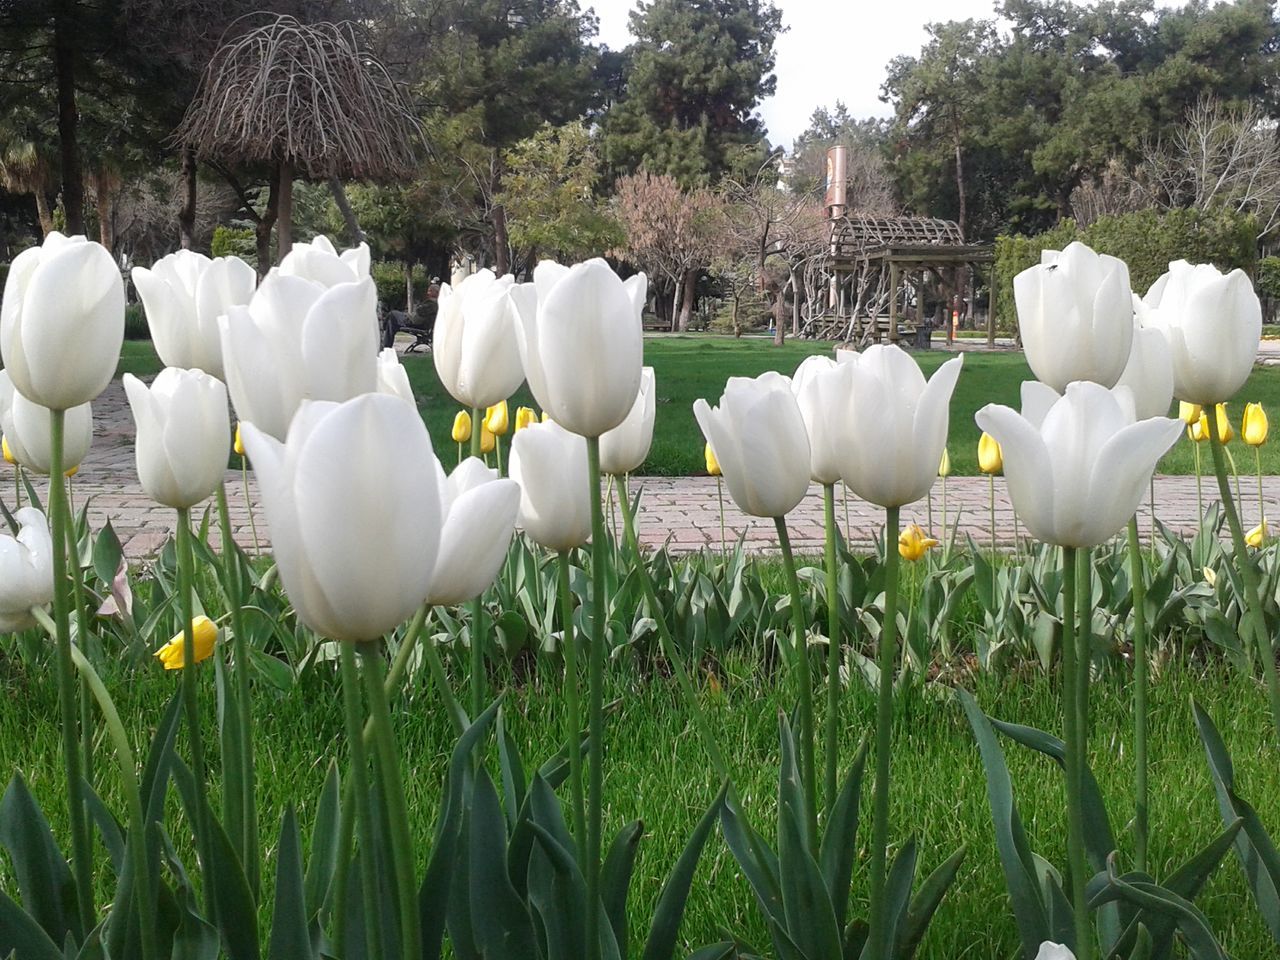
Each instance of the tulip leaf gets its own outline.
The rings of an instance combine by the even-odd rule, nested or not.
[[[271,960],[304,960],[315,956],[310,934],[310,927],[304,889],[301,844],[295,812],[291,806],[286,809],[281,828],[277,852],[276,886],[268,955]]]
[[[64,960],[63,955],[41,925],[5,894],[0,890],[0,957],[14,956],[23,960]]]
[[[339,853],[340,835],[340,784],[336,763],[331,761],[320,794],[312,837],[310,856],[303,884],[304,898],[308,918],[316,918],[329,898]]]
[[[108,519],[98,534],[94,544],[92,563],[95,574],[102,583],[110,585],[117,574],[123,554],[122,544]]]
[[[787,804],[779,817],[779,860],[785,931],[806,958],[840,957],[841,953],[840,933],[831,899],[817,864],[806,846],[806,834],[802,824],[805,815],[803,806],[795,807]]]
[[[54,943],[63,943],[70,935],[77,943],[84,935],[79,923],[76,887],[65,857],[56,843],[47,820],[20,774],[15,773],[0,801],[0,842],[9,854],[12,869],[25,910]]]
[[[509,829],[514,829],[520,806],[526,796],[527,790],[525,772],[517,748],[506,727],[504,714],[500,709],[497,715],[496,733],[503,790],[506,800],[505,808]]]
[[[864,736],[856,752],[850,769],[844,780],[826,825],[821,844],[819,859],[825,884],[829,891],[839,927],[846,924],[853,865],[856,854],[861,792],[869,743]]]
[[[547,960],[576,960],[587,955],[585,935],[585,912],[587,908],[585,882],[573,855],[552,832],[535,819],[530,821],[530,827],[536,842],[530,857],[529,874],[529,900],[539,915],[547,947]]]
[[[506,866],[506,825],[493,784],[486,771],[482,768],[475,774],[471,789],[470,819],[468,825],[469,867],[471,924],[477,945],[487,960],[528,960],[539,956],[532,932],[532,918],[513,885]]]
[[[917,842],[912,834],[894,858],[887,873],[884,891],[884,905],[887,928],[885,937],[894,957],[899,956],[901,932],[905,931],[906,921],[917,862]]]
[[[118,876],[123,868],[126,850],[124,834],[118,821],[103,801],[100,796],[87,781],[83,781],[86,807],[97,828],[112,865],[113,872]]]
[[[1123,900],[1137,907],[1173,918],[1193,960],[1228,960],[1227,956],[1215,939],[1203,914],[1185,899],[1153,883],[1142,881],[1129,881],[1109,872],[1108,884],[1089,901],[1095,909],[1110,901]]]
[[[962,846],[928,876],[911,901],[905,920],[899,921],[895,955],[896,960],[910,960],[915,954],[939,905],[954,882],[966,854],[966,848]]]
[[[643,822],[636,820],[624,826],[615,838],[601,868],[601,896],[602,907],[612,928],[623,960],[627,960],[628,952],[627,919],[626,907],[635,863],[644,829]]]
[[[642,960],[669,960],[673,957],[679,932],[696,868],[707,840],[721,812],[728,789],[727,782],[715,800],[697,824],[686,846],[663,887],[655,908]],[[625,944],[625,922],[618,933],[619,944]]]

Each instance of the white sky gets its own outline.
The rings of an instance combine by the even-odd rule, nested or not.
[[[775,0],[789,30],[776,41],[777,92],[759,108],[773,143],[790,147],[793,139],[807,127],[809,116],[817,106],[830,106],[842,99],[854,117],[887,116],[892,112],[878,97],[887,62],[898,54],[917,54],[926,40],[924,25],[929,22],[994,17],[994,0]],[[636,0],[581,0],[582,7],[593,6],[600,20],[599,39],[615,50],[629,44],[628,15]],[[1157,0],[1158,7],[1182,5],[1176,0]]]

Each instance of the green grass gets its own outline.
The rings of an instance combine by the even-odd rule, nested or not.
[[[916,695],[901,711],[894,736],[893,839],[899,845],[913,832],[921,843],[921,869],[931,869],[961,844],[969,850],[957,884],[939,912],[920,955],[925,960],[1013,957],[1016,935],[994,846],[984,775],[971,733],[957,705],[940,691]],[[1208,705],[1235,756],[1239,791],[1257,805],[1262,821],[1280,832],[1280,779],[1263,691],[1225,671],[1172,663],[1151,690],[1153,868],[1161,877],[1220,831],[1219,817],[1189,709],[1192,694]],[[717,787],[672,682],[617,669],[608,680],[616,709],[609,720],[605,823],[615,832],[627,819],[642,818],[646,829],[631,905],[634,937],[650,915],[663,878]],[[265,847],[274,853],[275,833],[287,804],[296,804],[307,836],[327,766],[345,763],[339,686],[331,677],[316,677],[281,695],[256,687],[255,730]],[[771,838],[777,757],[776,715],[791,703],[786,683],[765,674],[756,662],[739,659],[725,663],[722,694],[707,696],[707,708],[752,820]],[[4,657],[0,647],[0,769],[21,772],[44,807],[58,836],[65,837],[55,690],[46,670]],[[406,770],[416,848],[423,852],[430,842],[444,764],[452,739],[437,693],[419,677],[393,707]],[[722,926],[763,944],[766,940],[752,895],[719,835],[712,835],[694,885],[683,936],[689,946],[710,941]],[[1133,849],[1125,829],[1131,792],[1130,707],[1127,689],[1114,675],[1095,684],[1091,757],[1123,852]],[[1015,788],[1032,848],[1060,866],[1065,860],[1062,782],[1057,770],[1038,756],[1005,742]],[[1276,955],[1234,860],[1229,856],[1198,901],[1230,955],[1245,960]],[[558,678],[544,677],[508,690],[506,720],[528,763],[541,763],[556,750],[563,711]],[[976,678],[982,706],[998,718],[1057,730],[1058,691],[1040,672],[1027,667],[1020,676]],[[137,744],[150,734],[177,680],[156,670],[137,677],[108,664],[104,677]],[[842,752],[847,760],[873,720],[873,696],[859,684],[847,702]],[[113,809],[123,809],[105,745],[101,748],[96,778]],[[864,914],[868,811],[864,811],[854,894]],[[170,806],[169,831],[190,856],[188,835],[175,800]],[[202,675],[211,746],[214,709],[208,669]],[[273,858],[263,876],[274,876]]]
[[[790,374],[807,355],[830,352],[831,343],[793,340],[780,348],[763,339],[696,335],[649,337],[645,344],[646,362],[655,368],[658,392],[654,442],[641,473],[672,476],[705,474],[702,438],[691,410],[694,400],[702,396],[715,404],[729,376],[755,376],[772,368]],[[972,415],[987,402],[1019,406],[1020,383],[1033,377],[1020,352],[968,353],[953,399],[949,447],[954,472],[959,475],[977,474],[976,446],[980,434]],[[449,434],[458,406],[440,385],[430,355],[413,354],[404,363],[441,461],[449,465],[456,450]],[[1257,367],[1229,410],[1237,431],[1245,402],[1261,402],[1275,417],[1280,418],[1280,368]],[[148,342],[126,342],[119,371],[147,375],[159,370],[159,364]],[[1161,473],[1190,474],[1196,471],[1191,441],[1184,440],[1160,463]],[[1280,474],[1280,443],[1272,441],[1262,449],[1262,468],[1267,474]],[[927,376],[950,356],[937,351],[915,354]],[[1254,471],[1253,453],[1236,442],[1238,468],[1245,473]],[[512,407],[535,404],[525,386],[511,400]]]

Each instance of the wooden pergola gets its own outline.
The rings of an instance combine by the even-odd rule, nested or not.
[[[992,245],[966,243],[955,221],[916,217],[871,218],[835,216],[830,219],[830,245],[826,264],[830,279],[826,316],[828,331],[855,343],[879,342],[883,336],[893,343],[919,330],[931,330],[930,319],[925,316],[925,293],[931,276],[935,279],[940,301],[958,306],[964,290],[973,288],[973,270],[993,261]],[[909,317],[912,296],[915,301],[915,323],[911,325]],[[988,338],[992,334],[989,320]]]

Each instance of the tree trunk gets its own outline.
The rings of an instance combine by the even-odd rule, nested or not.
[[[679,328],[683,333],[689,329],[693,308],[696,301],[696,289],[698,278],[698,272],[695,268],[686,272],[683,279],[683,295],[680,310]]]
[[[785,341],[785,327],[783,320],[785,301],[782,290],[779,288],[776,292],[774,301],[770,309],[774,324],[774,337],[773,342],[775,346],[782,346]]]
[[[361,229],[342,182],[340,178],[334,176],[329,179],[329,186],[337,206],[343,217],[350,242],[354,245],[358,245],[365,240],[365,235]]]
[[[683,331],[684,327],[680,326],[681,322],[680,306],[684,284],[684,279],[683,275],[674,282],[671,300],[670,330],[673,332]]]
[[[739,321],[739,311],[740,297],[735,286],[732,298],[731,315],[731,324],[735,338],[741,338],[742,334],[742,330]]]
[[[84,234],[84,187],[78,139],[78,109],[76,104],[74,35],[76,29],[71,13],[72,0],[56,0],[54,11],[54,62],[58,116],[58,129],[62,183],[62,197],[68,235]]]
[[[952,123],[953,142],[956,171],[956,180],[958,200],[958,214],[957,223],[962,240],[966,237],[967,221],[967,201],[964,178],[963,154],[959,118],[953,114]]]
[[[792,293],[792,335],[798,337],[800,333],[800,321],[801,295],[797,277],[793,269],[791,269],[789,282]]]
[[[293,188],[293,179],[291,165],[286,161],[281,161],[278,170],[278,181],[279,185],[277,203],[278,220],[277,225],[277,256],[281,262],[290,251],[292,246]]]
[[[502,276],[510,272],[509,245],[505,209],[503,205],[499,204],[494,207],[491,216],[494,233],[495,272],[498,276]]]
[[[97,178],[96,193],[96,201],[99,226],[99,242],[109,252],[114,252],[114,185],[109,176],[104,175]]]
[[[272,261],[270,249],[271,234],[276,222],[279,206],[279,194],[277,181],[273,180],[270,184],[266,209],[256,223],[257,259],[258,274],[260,279],[265,277],[271,266]]]
[[[48,201],[48,196],[43,188],[38,188],[34,193],[38,219],[42,231],[42,235],[46,236],[53,231],[54,227],[52,213]]]
[[[187,149],[182,151],[181,172],[183,183],[183,200],[178,217],[180,236],[180,245],[182,249],[193,249],[195,242],[195,227],[197,196],[197,162],[193,150]]]
[[[411,314],[414,309],[413,274],[414,262],[411,260],[406,260],[405,267],[406,297],[406,313]]]

